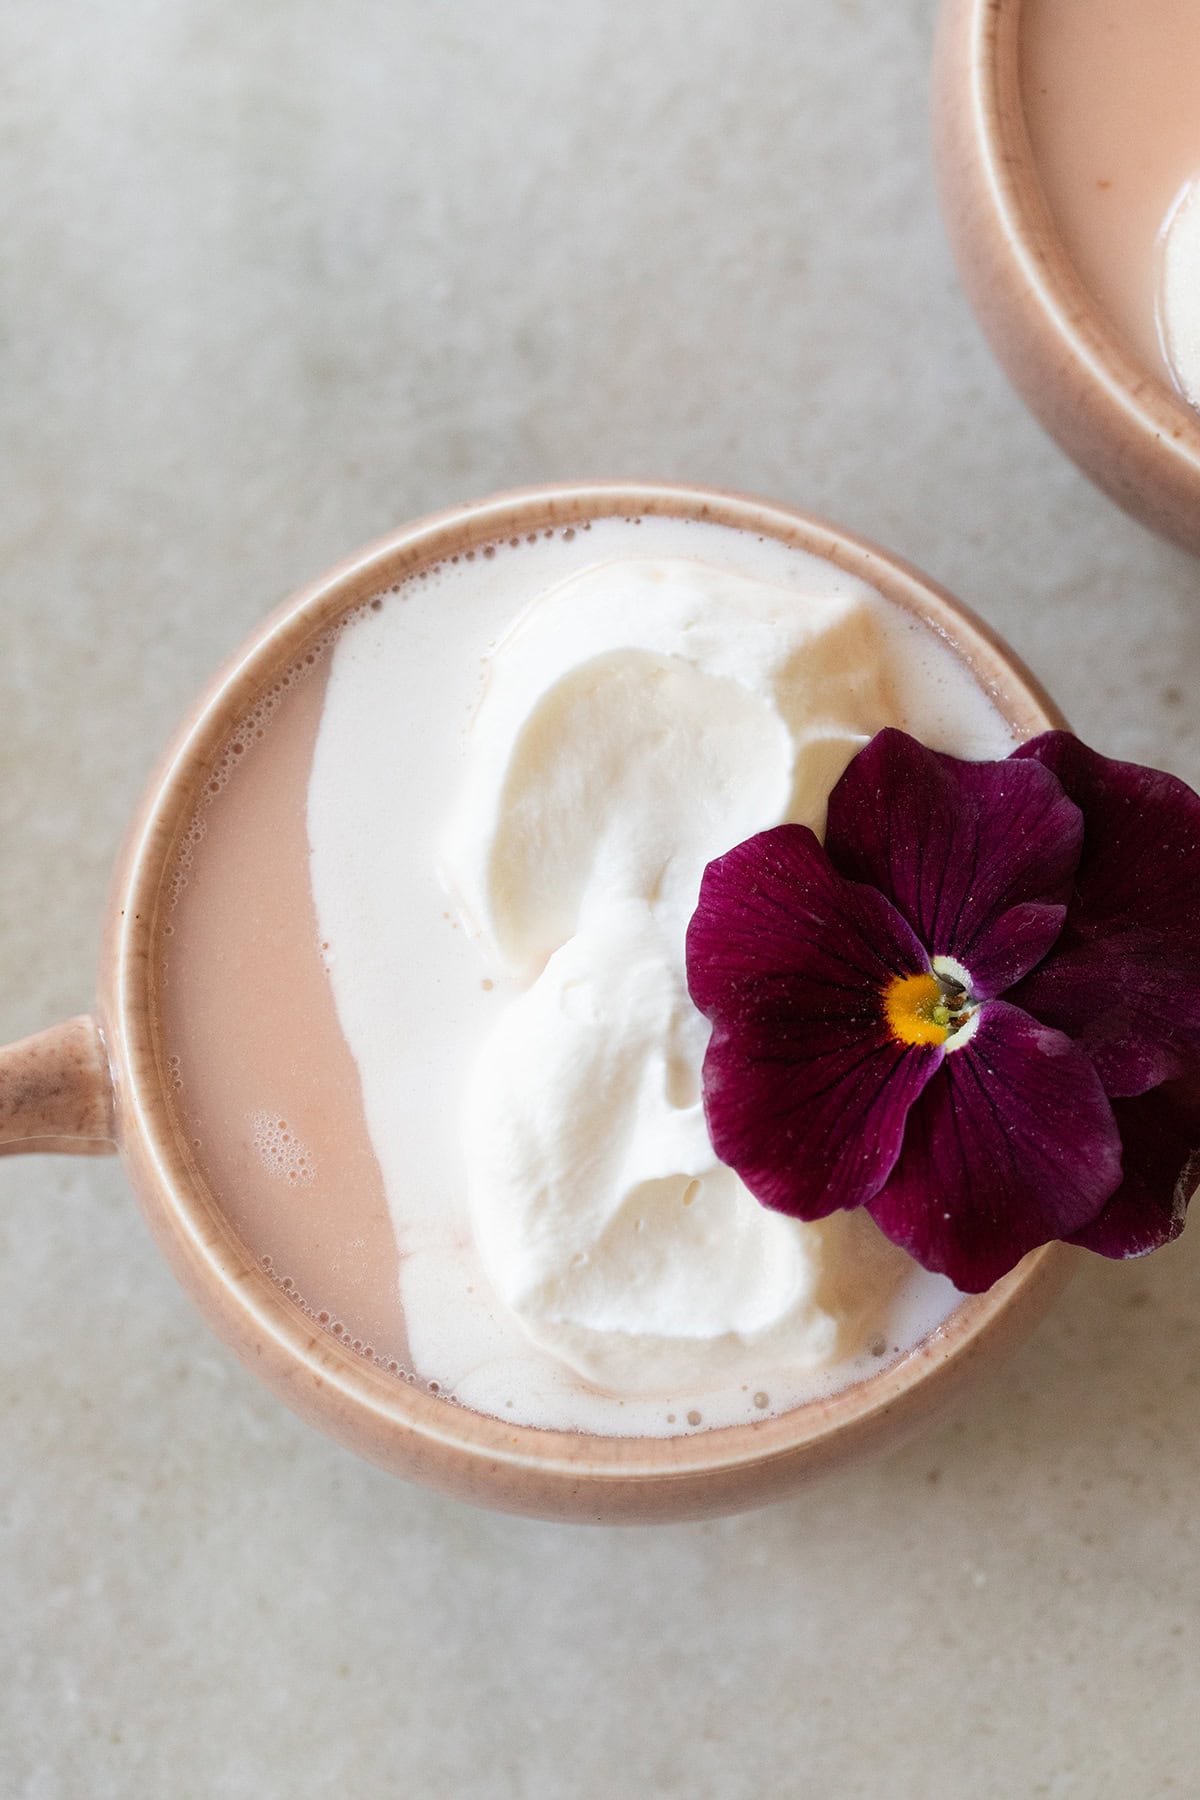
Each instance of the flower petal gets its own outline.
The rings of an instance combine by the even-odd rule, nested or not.
[[[1109,1095],[1134,1096],[1180,1074],[1200,1051],[1200,798],[1185,783],[1165,773],[1101,757],[1068,733],[1051,732],[1025,743],[1013,756],[1051,769],[1084,816],[1085,836],[1066,927],[1053,952],[1012,997],[1013,1001],[1076,1038],[1093,1058]]]
[[[1071,1237],[1071,1242],[1110,1258],[1138,1257],[1171,1241],[1183,1230],[1188,1204],[1200,1180],[1200,1094],[1176,1084],[1132,1098],[1119,1098],[1111,1103],[1123,1145],[1123,1182],[1094,1221]]]
[[[709,1018],[740,1030],[773,1033],[779,1023],[794,1020],[801,997],[816,1016],[842,1020],[848,1007],[880,1011],[875,998],[893,976],[928,973],[931,963],[915,934],[883,895],[840,877],[811,829],[787,823],[757,834],[707,865],[685,941],[689,987],[694,1004]]]
[[[822,1027],[792,1034],[787,1056],[773,1062],[751,1053],[717,1025],[703,1065],[704,1105],[711,1139],[718,1158],[733,1168],[753,1195],[766,1207],[809,1221],[863,1204],[879,1191],[899,1156],[908,1111],[945,1054],[934,1046],[903,1047],[881,1033],[832,1042]]]
[[[1031,779],[1024,771],[1041,766],[1035,762],[965,762],[930,750],[902,732],[886,728],[855,757],[830,795],[825,846],[837,870],[849,879],[871,884],[891,899],[932,955],[953,957],[970,971],[978,997],[987,998],[1003,991],[1046,955],[1058,936],[1083,836],[1083,819],[1056,779]]]
[[[1156,941],[1141,942],[1141,933],[1114,933],[1112,938],[1073,944],[1053,954],[1009,993],[1011,1001],[1070,1036],[1091,1056],[1108,1095],[1138,1095],[1185,1073],[1194,1052],[1185,1040],[1192,1035],[1175,1011],[1173,972]]]
[[[963,1291],[982,1291],[1014,1267],[1028,1251],[1047,1241],[1076,1233],[1094,1219],[1121,1179],[1121,1144],[1113,1114],[1090,1060],[1062,1034],[1044,1026],[1004,1000],[984,1005],[972,1040],[946,1058],[909,1114],[902,1153],[885,1187],[867,1207],[883,1232],[929,1269],[944,1273]]]
[[[809,1220],[861,1204],[878,1191],[899,1155],[907,1110],[943,1057],[939,1045],[903,1045],[888,1030],[881,997],[895,977],[928,972],[929,962],[911,930],[882,895],[839,878],[814,835],[803,826],[787,825],[759,834],[707,867],[687,939],[688,979],[693,1002],[715,1023],[703,1071],[705,1112],[715,1150],[765,1205]]]

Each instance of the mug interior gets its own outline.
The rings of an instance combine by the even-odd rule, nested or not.
[[[860,577],[944,637],[1022,737],[1062,723],[1052,704],[1031,677],[979,621],[913,570],[864,542],[785,509],[733,495],[666,486],[591,484],[506,495],[438,515],[384,538],[281,606],[216,677],[180,730],[151,785],[119,868],[110,919],[100,1014],[117,1074],[119,1143],[152,1230],[185,1287],[219,1334],[304,1417],[380,1465],[489,1505],[551,1517],[674,1518],[762,1502],[814,1471],[897,1429],[955,1386],[983,1354],[1016,1339],[1059,1287],[1064,1265],[1059,1246],[1037,1251],[990,1292],[963,1300],[940,1329],[878,1374],[765,1420],[668,1438],[604,1437],[506,1423],[397,1378],[312,1321],[279,1288],[231,1224],[175,1120],[157,988],[171,868],[196,805],[235,727],[259,695],[349,611],[432,563],[515,536],[611,517],[663,516],[710,521],[776,538]]]

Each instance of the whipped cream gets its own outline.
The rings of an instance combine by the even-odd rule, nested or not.
[[[709,1028],[686,994],[684,939],[706,862],[757,831],[790,819],[822,830],[828,790],[879,719],[896,715],[887,658],[867,591],[815,594],[800,608],[788,588],[696,560],[646,558],[596,565],[537,599],[490,656],[486,693],[469,735],[462,791],[443,846],[443,874],[492,971],[524,986],[484,1046],[469,1085],[463,1115],[469,1202],[476,1241],[493,1285],[533,1339],[592,1380],[625,1393],[661,1392],[680,1382],[738,1377],[765,1366],[823,1367],[845,1355],[865,1318],[878,1317],[907,1260],[885,1244],[861,1261],[851,1311],[829,1304],[827,1273],[844,1247],[845,1221],[814,1228],[765,1211],[713,1153],[702,1110],[700,1071]]]
[[[1195,405],[1200,405],[1200,180],[1193,180],[1181,191],[1163,227],[1160,250],[1158,313],[1165,354],[1184,396]]]
[[[926,627],[829,563],[742,531],[670,519],[612,520],[441,566],[366,607],[342,632],[333,655],[310,776],[308,818],[313,900],[337,1013],[360,1076],[363,1109],[395,1230],[408,1369],[464,1404],[509,1419],[556,1429],[662,1435],[767,1416],[866,1375],[937,1327],[958,1296],[885,1243],[865,1215],[841,1215],[809,1227],[764,1211],[714,1158],[701,1115],[699,1072],[709,1028],[687,998],[682,944],[704,864],[753,832],[790,817],[822,828],[827,791],[858,744],[888,722],[962,756],[1004,755],[1012,740],[1002,716],[953,652]]]

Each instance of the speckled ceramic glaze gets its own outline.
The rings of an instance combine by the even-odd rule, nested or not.
[[[614,1522],[671,1520],[751,1507],[785,1494],[819,1472],[887,1443],[924,1418],[1025,1335],[1062,1284],[1070,1255],[1055,1245],[1034,1253],[989,1293],[964,1301],[940,1330],[877,1376],[776,1418],[672,1439],[613,1439],[506,1425],[397,1380],[312,1323],[282,1294],[235,1235],[176,1137],[165,1095],[170,1081],[156,1027],[154,991],[165,882],[174,849],[232,726],[258,693],[349,606],[451,553],[524,532],[609,516],[662,515],[710,520],[769,535],[841,566],[941,632],[1024,736],[1062,723],[1051,703],[1007,650],[957,603],[897,560],[828,526],[754,500],[681,488],[604,484],[535,491],[483,501],[406,527],[343,564],[280,608],[217,676],[175,738],[134,821],[114,882],[95,1018],[80,1018],[0,1052],[0,1150],[119,1151],[154,1235],[183,1285],[218,1334],[298,1413],[373,1462],[481,1505],[543,1517]]]
[[[1043,425],[1089,476],[1134,517],[1193,551],[1200,552],[1200,417],[1165,381],[1131,354],[1080,281],[1047,207],[1029,143],[1019,87],[1019,37],[1022,0],[946,0],[939,26],[934,89],[936,160],[944,217],[966,293],[1006,372]]]

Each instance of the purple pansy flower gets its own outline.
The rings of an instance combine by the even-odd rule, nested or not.
[[[864,1204],[887,1236],[965,1291],[985,1289],[1040,1243],[1063,1238],[1113,1257],[1140,1254],[1176,1237],[1200,1169],[1200,798],[1176,778],[1100,757],[1065,732],[1044,733],[1001,762],[968,763],[931,751],[897,730],[883,730],[852,761],[830,796],[825,846],[798,824],[766,830],[708,866],[686,943],[690,995],[714,1026],[704,1066],[704,1103],[714,1148],[764,1204],[807,1221]]]

